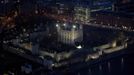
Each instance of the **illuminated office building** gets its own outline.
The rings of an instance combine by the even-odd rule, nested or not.
[[[83,1],[81,0],[77,0],[77,2],[74,1],[74,6],[75,4],[74,8],[74,12],[75,12],[74,16],[74,20],[85,22],[87,22],[91,20],[92,19],[91,16],[91,12],[94,12],[102,10],[112,10],[112,1],[110,0],[87,0]]]
[[[74,11],[75,9],[75,12],[74,19],[80,21],[88,21],[90,18],[90,8],[79,7],[75,7]]]

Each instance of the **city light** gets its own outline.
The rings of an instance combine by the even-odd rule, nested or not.
[[[56,27],[59,27],[59,24],[56,24]]]
[[[63,26],[66,26],[66,23],[64,23]]]
[[[75,47],[78,49],[82,49],[82,46],[80,45]]]
[[[76,25],[73,25],[74,30],[76,27]]]
[[[125,62],[122,65],[120,59],[128,60],[125,56],[131,54],[128,58],[132,58],[131,56],[134,52],[134,28],[133,24],[134,24],[133,4],[128,2],[122,4],[121,0],[113,1],[115,0],[1,0],[0,3],[0,48],[2,49],[0,52],[0,58],[3,60],[0,60],[0,67],[1,65],[0,71],[1,75],[15,75],[27,75],[25,74],[31,75],[35,74],[42,75],[62,75],[67,74],[71,75],[73,74],[80,75],[87,74],[92,75],[90,74],[96,75],[100,74],[103,75],[107,74],[108,75],[116,75],[117,73],[120,75],[119,72],[126,72],[127,70]],[[120,66],[113,66],[118,65]],[[115,70],[120,69],[122,70]],[[18,62],[15,61],[18,60]]]

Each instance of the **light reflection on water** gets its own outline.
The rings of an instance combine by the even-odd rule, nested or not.
[[[88,68],[79,70],[79,74],[82,75],[83,75],[83,71],[86,72],[85,70],[88,69],[87,73],[84,73],[84,75],[134,75],[132,74],[134,70],[132,69],[134,65],[128,63],[134,63],[133,60],[129,58],[129,55],[128,57],[124,56],[123,57],[121,56],[119,57],[115,58],[107,60],[107,61],[99,63],[96,65],[97,64],[93,65],[90,65]],[[134,56],[134,55],[130,55],[133,56]]]

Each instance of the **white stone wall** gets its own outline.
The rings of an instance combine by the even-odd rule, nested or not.
[[[70,44],[74,45],[76,41],[77,42],[81,42],[83,39],[83,31],[82,27],[81,27],[77,29],[76,30],[72,28],[71,30],[63,30],[63,29],[59,27],[57,30],[58,32],[58,41],[59,41],[66,44]]]

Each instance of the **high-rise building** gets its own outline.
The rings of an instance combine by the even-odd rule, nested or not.
[[[80,21],[87,22],[91,20],[91,13],[94,12],[102,10],[108,10],[112,11],[112,1],[110,0],[87,0],[83,1],[81,0],[77,0],[77,2],[74,1],[74,13],[75,11],[74,16],[74,20]]]
[[[79,7],[75,7],[74,9],[75,13],[74,16],[74,20],[83,21],[83,22],[86,21],[84,22],[89,21],[90,17],[90,8]]]

